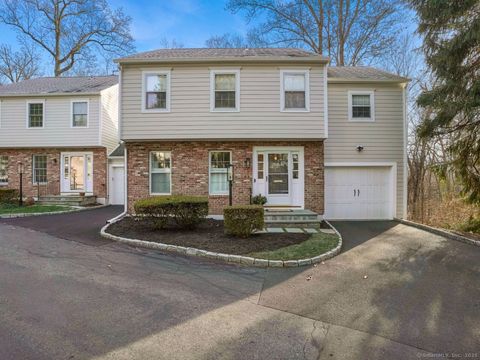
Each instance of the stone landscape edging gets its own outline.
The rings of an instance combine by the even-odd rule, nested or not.
[[[452,240],[458,241],[472,245],[480,247],[480,241],[478,240],[471,239],[467,237],[453,233],[449,231],[419,223],[408,220],[402,219],[395,219],[400,223],[433,233],[437,235],[443,236]]]
[[[102,204],[102,205],[86,207],[84,208],[75,208],[70,210],[64,211],[57,211],[38,213],[28,213],[6,214],[0,214],[0,219],[20,218],[33,216],[50,215],[64,214],[83,211],[97,209],[106,207],[111,205],[106,204]]]
[[[108,239],[129,245],[151,249],[178,253],[182,255],[200,257],[219,260],[229,263],[247,265],[257,267],[296,267],[314,264],[327,260],[336,256],[341,250],[343,240],[341,235],[336,228],[331,225],[328,221],[324,220],[334,231],[339,239],[337,246],[333,249],[323,254],[310,258],[295,260],[271,260],[238,255],[227,254],[223,253],[212,252],[195,248],[179,246],[174,245],[127,238],[111,234],[106,232],[109,226],[123,219],[124,216],[110,222],[103,226],[100,232],[101,236]]]

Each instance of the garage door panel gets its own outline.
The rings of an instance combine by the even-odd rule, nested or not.
[[[327,167],[325,171],[325,215],[327,219],[388,219],[392,218],[392,202],[394,197],[392,193],[391,174],[392,168],[385,166],[380,167],[372,166],[363,166],[359,167],[351,166],[343,167]]]

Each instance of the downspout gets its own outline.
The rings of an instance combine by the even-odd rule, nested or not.
[[[107,223],[111,223],[116,221],[125,216],[128,212],[128,180],[127,182],[128,174],[128,158],[127,149],[125,145],[124,156],[124,210],[122,213],[111,219],[107,220]],[[119,140],[122,136],[121,135],[122,126],[121,128],[122,120],[121,102],[122,96],[122,68],[119,64],[119,80],[118,103],[118,126]],[[119,143],[122,141],[120,140]]]

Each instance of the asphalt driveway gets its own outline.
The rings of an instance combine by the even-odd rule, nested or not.
[[[433,354],[451,354],[480,353],[480,249],[392,222],[342,222],[334,223],[344,236],[345,248],[342,254],[318,266],[293,269],[254,269],[171,255],[129,247],[99,239],[96,233],[106,220],[122,210],[111,207],[74,214],[0,221],[0,359],[330,359],[416,359]]]

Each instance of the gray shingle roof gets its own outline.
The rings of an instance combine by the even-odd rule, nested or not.
[[[114,157],[120,157],[124,156],[125,152],[125,147],[124,143],[120,143],[109,155],[109,156]]]
[[[168,61],[197,60],[206,60],[210,59],[214,60],[231,59],[252,59],[259,60],[271,58],[279,58],[292,59],[309,58],[313,57],[327,60],[327,58],[311,52],[295,48],[181,48],[179,49],[161,49],[139,53],[116,60],[117,62],[140,61]]]
[[[17,83],[0,86],[0,96],[29,95],[51,95],[65,93],[72,94],[93,93],[97,93],[118,83],[118,76],[98,76],[96,77],[43,77],[22,81]]]
[[[400,76],[378,69],[372,67],[358,66],[350,66],[352,67],[343,66],[337,67],[333,66],[328,68],[328,79],[331,80],[356,81],[379,81],[402,82],[409,81],[409,79]]]

